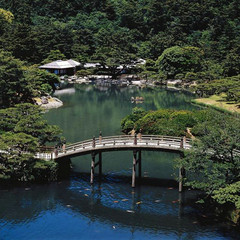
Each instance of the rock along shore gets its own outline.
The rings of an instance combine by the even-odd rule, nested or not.
[[[43,108],[46,109],[58,108],[62,106],[63,106],[63,102],[57,98],[55,97],[48,97],[46,101],[44,101],[40,98],[34,98],[35,103]]]

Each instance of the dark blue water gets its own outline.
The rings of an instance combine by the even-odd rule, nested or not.
[[[211,216],[205,215],[196,209],[187,204],[195,198],[195,192],[187,191],[181,195],[173,188],[157,186],[142,186],[132,190],[129,183],[121,179],[116,180],[110,176],[101,184],[96,184],[92,187],[88,182],[88,176],[75,176],[69,181],[65,181],[48,185],[39,186],[35,185],[27,188],[17,188],[5,191],[1,191],[0,239],[237,239],[237,235],[227,231],[224,224],[218,222]]]
[[[219,219],[211,211],[211,206],[204,210],[195,206],[197,192],[186,190],[183,194],[179,194],[176,185],[175,180],[174,159],[178,158],[177,154],[143,152],[143,184],[131,189],[131,176],[132,152],[103,153],[103,168],[104,176],[101,182],[96,179],[94,185],[89,185],[90,157],[88,156],[72,159],[73,169],[71,179],[49,184],[21,186],[13,188],[0,189],[0,239],[120,239],[239,239],[238,234],[235,229]],[[190,109],[195,108],[190,103],[192,96],[185,93],[163,90],[158,91],[133,89],[100,89],[90,86],[79,86],[74,94],[64,94],[58,97],[64,102],[64,107],[50,111],[45,115],[49,121],[58,125],[63,129],[68,142],[73,142],[88,138],[98,134],[100,128],[104,135],[111,135],[120,134],[120,119],[130,113],[134,105],[129,100],[131,96],[143,96],[145,100],[143,107],[147,109],[169,108]]]

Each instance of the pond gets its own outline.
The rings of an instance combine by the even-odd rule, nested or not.
[[[89,185],[90,161],[90,156],[77,157],[72,159],[72,174],[69,180],[49,184],[25,186],[21,186],[13,188],[5,188],[0,191],[0,239],[150,239],[238,239],[238,235],[233,228],[220,221],[207,210],[203,211],[194,205],[197,192],[188,190],[179,195],[175,182],[176,174],[174,167],[174,160],[179,157],[177,154],[160,152],[143,152],[142,158],[143,184],[131,189],[131,182],[132,152],[119,152],[103,153],[103,178],[101,182],[96,178],[93,186]],[[131,113],[132,109],[137,106],[142,107],[147,110],[164,108],[185,109],[191,110],[197,108],[190,103],[193,96],[189,93],[168,89],[141,89],[137,87],[120,88],[116,87],[104,87],[92,85],[78,85],[73,88],[61,90],[56,92],[57,97],[65,103],[62,108],[51,110],[44,115],[48,121],[61,127],[68,143],[89,139],[99,135],[100,130],[104,136],[121,134],[120,122],[122,118]],[[144,102],[139,104],[131,103],[131,97],[144,97]]]

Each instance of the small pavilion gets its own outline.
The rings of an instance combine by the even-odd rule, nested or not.
[[[48,71],[49,72],[54,73],[57,75],[66,75],[71,76],[75,74],[81,64],[78,62],[71,59],[63,61],[64,60],[59,60],[43,65],[38,68],[43,69],[44,69]]]

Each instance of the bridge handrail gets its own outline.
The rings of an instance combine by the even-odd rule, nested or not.
[[[144,140],[159,141],[168,141],[181,142],[182,138],[182,137],[167,136],[159,135],[142,135],[141,138],[137,137],[137,141]],[[135,136],[127,135],[119,135],[115,136],[112,136],[102,137],[101,141],[99,138],[95,138],[95,144],[99,145],[101,143],[112,143],[113,141],[122,140],[126,142],[126,140],[132,141],[133,139],[134,141]],[[93,142],[93,139],[89,139],[87,140],[86,140],[71,144],[69,144],[65,147],[65,151],[69,150],[75,147],[81,146],[84,147],[91,146]],[[192,140],[187,138],[186,139],[186,143],[188,143]]]
[[[171,137],[161,136],[147,135],[143,135],[141,138],[142,139],[159,140],[174,140],[181,141],[182,138],[180,137]],[[119,136],[103,137],[101,140],[102,142],[108,140],[114,140],[119,139],[126,140],[124,139],[133,140],[134,138],[134,136],[122,135],[124,136]],[[88,139],[90,140],[86,140],[78,142],[71,144],[69,144],[65,147],[68,147],[76,145],[88,143],[92,143],[93,139]],[[100,141],[100,139],[99,138],[95,138],[95,142]],[[190,139],[186,138],[186,142],[190,142]],[[140,139],[139,136],[137,139],[139,140]]]
[[[136,136],[130,135],[126,135],[108,136],[100,138],[95,138],[95,142],[93,139],[90,139],[66,145],[62,148],[56,149],[52,152],[40,152],[36,154],[36,157],[41,158],[45,158],[46,160],[51,159],[58,157],[58,154],[66,154],[66,153],[70,154],[74,151],[90,151],[99,150],[115,146],[118,148],[127,147],[133,147],[136,143],[136,147],[144,147],[149,146],[147,147],[158,146],[161,148],[175,149],[179,149],[183,148],[187,149],[191,148],[191,143],[192,139],[188,138],[178,137],[173,136],[155,135],[138,135]],[[240,150],[234,150],[234,154],[240,155]],[[135,142],[135,137],[137,137],[137,141]],[[46,148],[46,150],[50,150],[51,149]]]
[[[115,139],[115,140],[118,139],[123,139],[123,137],[125,141],[126,138],[130,140],[134,139],[134,136],[122,135],[124,136],[115,136],[107,137],[103,137],[101,141],[104,142],[106,142],[106,140],[111,140],[111,141]],[[78,142],[72,144],[68,144],[66,147],[66,149],[71,147],[87,144],[87,145],[92,144],[93,140],[94,139],[88,139],[90,140],[86,140]],[[100,139],[98,138],[95,139],[96,142],[100,142]]]

